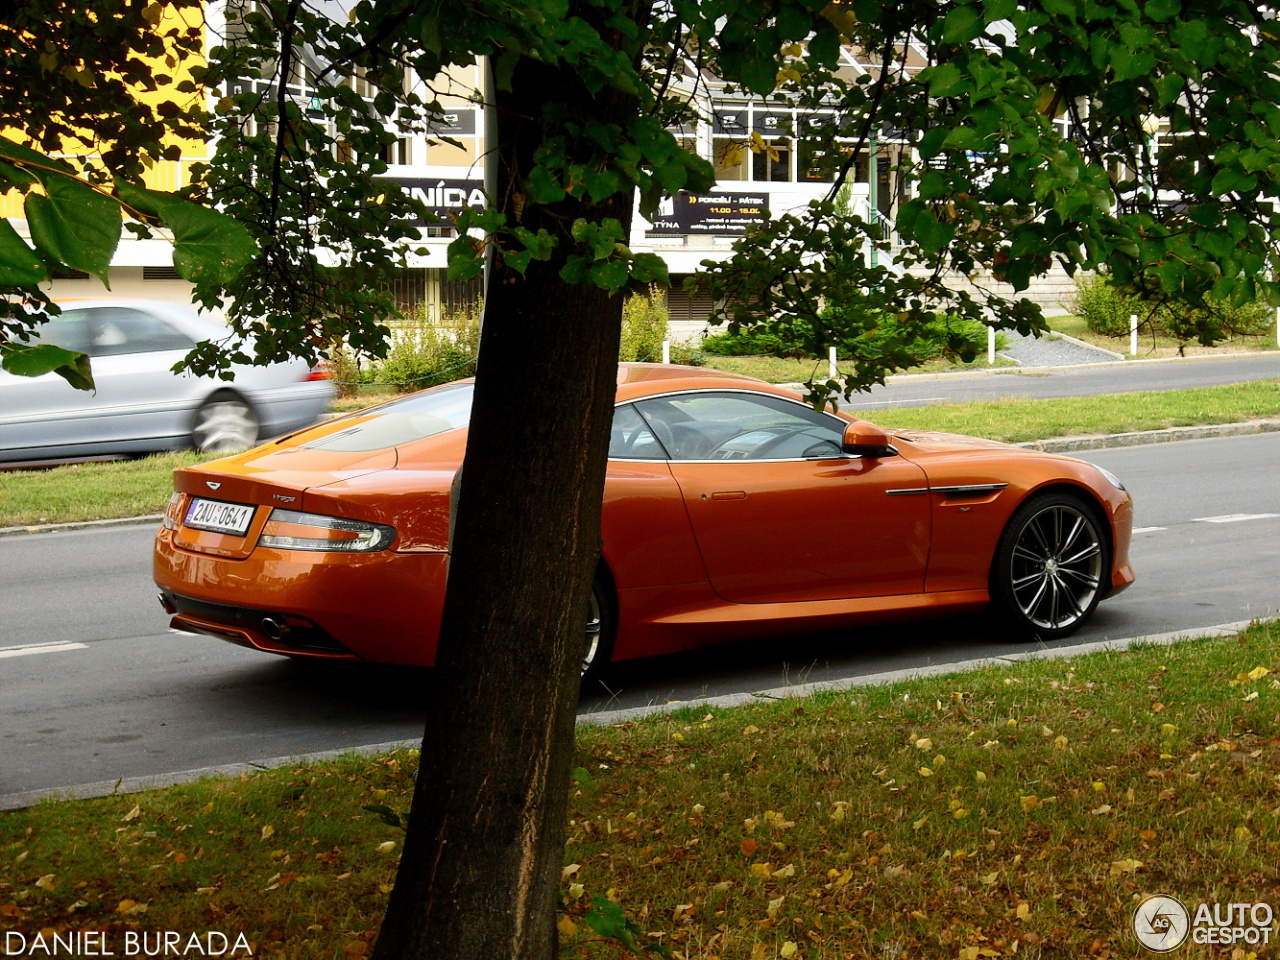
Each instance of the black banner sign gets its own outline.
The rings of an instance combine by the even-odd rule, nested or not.
[[[747,227],[767,218],[768,193],[723,192],[699,196],[681,190],[677,195],[668,198],[661,203],[647,231],[648,236],[682,236],[687,235],[738,236],[744,234]]]

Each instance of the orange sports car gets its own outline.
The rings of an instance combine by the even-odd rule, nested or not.
[[[619,371],[603,516],[603,546],[587,630],[587,665],[677,651],[728,640],[994,608],[1009,633],[1051,640],[1072,632],[1090,617],[1100,600],[1131,584],[1132,499],[1115,477],[1090,463],[968,437],[912,431],[889,434],[845,413],[819,413],[793,391],[746,377],[689,367],[623,363]],[[473,385],[464,381],[437,387],[302,431],[236,456],[179,470],[154,553],[154,577],[174,627],[289,656],[425,666],[433,662],[449,555],[451,488],[465,445]]]

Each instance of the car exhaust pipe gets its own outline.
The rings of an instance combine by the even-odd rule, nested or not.
[[[261,622],[261,629],[264,635],[270,639],[276,641],[282,641],[288,636],[291,631],[290,626],[284,621],[276,617],[269,616],[263,618]]]
[[[164,592],[157,594],[157,599],[166,614],[173,615],[177,613],[177,608]]]

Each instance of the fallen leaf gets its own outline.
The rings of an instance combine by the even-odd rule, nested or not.
[[[52,891],[54,888],[54,878],[55,874],[50,873],[42,876],[34,883],[37,888]]]
[[[125,822],[129,822],[137,818],[141,814],[141,810],[140,806],[136,805],[121,819]]]
[[[275,832],[275,827],[269,824],[263,826],[261,830],[261,839],[265,841],[273,836]]]
[[[794,956],[798,950],[798,945],[792,941],[785,941],[779,951],[779,956],[783,958],[789,958]]]
[[[739,844],[740,851],[744,856],[751,857],[757,850],[759,845],[757,841],[749,837],[743,839]]]

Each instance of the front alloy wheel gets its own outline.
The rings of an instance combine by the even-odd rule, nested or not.
[[[1074,496],[1050,494],[1032,499],[1015,512],[998,545],[993,573],[992,595],[1010,625],[1020,634],[1047,640],[1061,638],[1075,631],[1090,617],[1105,592],[1105,579],[1109,566],[1107,539],[1097,513]]]

